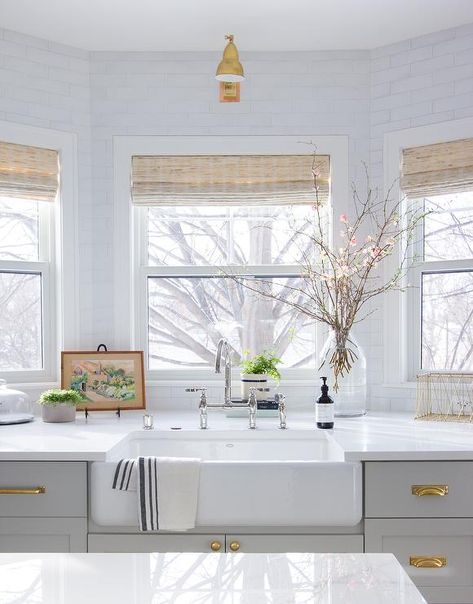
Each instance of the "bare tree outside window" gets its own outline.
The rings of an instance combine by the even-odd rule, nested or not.
[[[42,368],[42,281],[41,274],[31,270],[31,264],[39,260],[39,210],[37,202],[1,198],[0,203],[0,370],[4,371],[36,369]]]
[[[147,279],[148,317],[149,369],[182,368],[206,368],[212,365],[218,340],[224,336],[234,348],[234,359],[237,363],[246,349],[255,352],[274,349],[283,359],[284,367],[314,367],[316,361],[315,328],[314,323],[284,305],[252,294],[223,274],[215,276],[197,276],[198,267],[241,267],[246,275],[250,267],[256,276],[266,276],[265,267],[282,267],[282,274],[270,278],[273,288],[283,283],[290,285],[299,281],[293,267],[306,251],[307,240],[302,235],[310,226],[309,218],[310,208],[277,206],[267,207],[210,207],[148,208],[148,265],[154,267],[166,266],[189,267],[189,275],[184,277],[159,277],[159,270]]]
[[[423,200],[425,210],[429,212],[424,218],[423,256],[424,263],[421,274],[421,305],[422,369],[457,371],[473,371],[473,191],[454,195],[436,196]]]

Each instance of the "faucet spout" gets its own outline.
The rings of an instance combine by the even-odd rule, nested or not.
[[[225,406],[231,406],[232,402],[231,387],[232,369],[231,350],[228,341],[222,338],[218,342],[215,361],[215,373],[221,373],[222,357],[225,363],[224,368],[225,386],[224,397],[224,402]]]

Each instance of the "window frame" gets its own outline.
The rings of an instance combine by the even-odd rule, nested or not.
[[[130,201],[130,178],[131,156],[142,154],[167,154],[171,155],[206,154],[298,154],[303,148],[301,141],[310,141],[316,146],[317,153],[330,155],[332,176],[331,189],[331,213],[329,210],[329,229],[331,230],[333,207],[341,208],[348,197],[348,136],[323,136],[308,135],[300,136],[114,136],[115,251],[116,262],[115,331],[115,345],[144,350],[147,358],[147,291],[144,285],[148,276],[188,277],[221,275],[220,267],[188,267],[146,266],[144,261],[147,257],[146,220],[146,208],[133,207]],[[170,381],[219,380],[212,369],[194,370],[178,369],[152,370],[146,369],[146,378],[151,381]],[[297,265],[268,265],[262,266],[245,266],[245,272],[262,276],[290,276],[299,273],[300,269]],[[310,369],[288,369],[282,371],[283,379],[299,381],[314,380],[314,371]],[[128,327],[122,318],[127,316],[132,318]],[[128,282],[128,291],[123,291],[123,284]]]
[[[434,261],[411,263],[401,285],[407,289],[403,291],[392,291],[387,293],[384,299],[384,387],[395,387],[404,386],[415,389],[415,377],[420,370],[421,354],[421,291],[420,282],[422,273],[454,271],[467,266],[472,268],[472,262],[468,260],[453,260],[451,261]],[[414,201],[404,199],[400,187],[402,149],[450,141],[473,137],[473,118],[460,119],[388,133],[384,137],[384,192],[393,199],[403,200],[403,214],[409,210],[408,203]],[[399,254],[394,254],[386,259],[385,267],[386,275],[391,274],[397,267],[399,260]],[[412,254],[416,254],[423,239],[423,228],[420,224],[414,237],[418,243],[412,245]]]
[[[0,140],[13,143],[57,150],[59,155],[60,167],[60,185],[56,202],[39,202],[39,261],[0,261],[0,269],[13,273],[18,272],[41,273],[42,339],[43,365],[42,369],[0,371],[0,377],[11,384],[56,383],[60,376],[60,349],[74,348],[77,344],[79,312],[77,278],[77,193],[78,189],[77,174],[77,144],[76,135],[69,133],[8,122],[0,120]]]

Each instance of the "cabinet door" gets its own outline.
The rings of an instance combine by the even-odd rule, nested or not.
[[[125,534],[89,534],[88,539],[88,552],[115,552],[126,553],[159,552],[163,553],[170,552],[202,552],[206,553],[214,551],[222,553],[225,551],[225,536],[222,534],[204,534],[200,535],[194,534],[186,535],[188,534]]]
[[[365,521],[365,552],[393,553],[430,604],[471,604],[473,600],[473,519],[454,519],[431,518],[427,519],[369,519]]]
[[[0,518],[0,552],[87,552],[87,520],[83,518]]]
[[[236,551],[248,553],[288,553],[292,552],[305,553],[350,553],[363,552],[363,535],[270,535],[264,534],[258,535],[250,534],[246,535],[242,534],[226,534],[226,552]]]

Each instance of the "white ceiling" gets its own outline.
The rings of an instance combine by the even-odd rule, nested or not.
[[[239,50],[271,51],[337,49],[368,49],[463,24],[473,22],[473,0],[166,0],[0,0],[0,25],[5,28],[90,50],[149,51],[217,50],[222,48],[224,33],[234,33]]]

